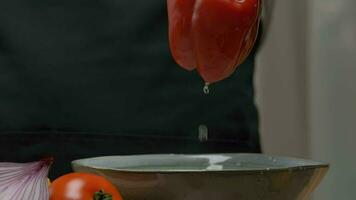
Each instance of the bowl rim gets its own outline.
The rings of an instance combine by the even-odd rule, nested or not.
[[[115,155],[92,157],[86,158],[73,160],[71,163],[73,169],[80,168],[87,168],[95,170],[102,170],[115,172],[148,174],[153,173],[167,174],[178,173],[224,173],[228,172],[241,173],[256,173],[273,172],[277,172],[290,171],[288,172],[301,171],[311,169],[323,169],[327,170],[330,168],[330,164],[324,162],[304,159],[291,157],[270,155],[253,153],[207,153],[205,154],[143,154],[121,155]],[[255,156],[270,157],[280,159],[285,159],[304,162],[308,164],[301,166],[283,167],[259,168],[253,169],[249,168],[243,169],[242,168],[217,170],[207,169],[157,169],[153,170],[143,169],[118,168],[97,166],[90,164],[82,163],[89,160],[107,158],[125,158],[134,157],[167,156],[181,156],[185,157],[200,156],[212,156],[217,155],[236,156],[238,155],[243,156]]]

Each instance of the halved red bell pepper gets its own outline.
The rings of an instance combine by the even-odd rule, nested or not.
[[[171,53],[178,64],[189,71],[196,68],[206,83],[213,83],[224,79],[230,76],[235,70],[247,57],[251,51],[255,43],[258,32],[261,9],[261,0],[167,0],[169,23],[169,38]]]

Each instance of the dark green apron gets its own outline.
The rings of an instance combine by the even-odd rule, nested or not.
[[[47,155],[54,155],[56,160],[51,177],[57,176],[70,170],[70,161],[78,158],[118,154],[169,153],[253,152],[260,152],[258,132],[258,118],[254,100],[253,80],[254,62],[254,53],[230,79],[211,86],[211,92],[209,96],[202,94],[203,82],[195,72],[187,72],[176,65],[169,52],[167,33],[167,13],[165,0],[54,0],[50,1],[34,0],[2,0],[0,7],[0,161],[28,161],[38,159]]]

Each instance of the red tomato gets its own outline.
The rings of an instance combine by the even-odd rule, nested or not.
[[[114,185],[104,178],[93,174],[81,173],[71,173],[58,178],[50,186],[50,200],[92,200],[96,199],[101,200],[99,199],[123,200],[120,194]],[[112,196],[112,198],[107,198],[108,194]]]

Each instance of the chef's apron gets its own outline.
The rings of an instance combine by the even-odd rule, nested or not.
[[[114,155],[166,153],[260,152],[258,132],[258,118],[254,100],[253,77],[255,51],[231,78],[211,86],[210,96],[203,93],[203,82],[196,72],[189,72],[179,68],[170,55],[168,43],[166,0],[53,0],[49,1],[31,0],[2,0],[0,4],[0,161],[23,162],[37,160],[44,156],[55,156],[55,162],[50,177],[56,177],[71,170],[70,160],[95,156]]]

